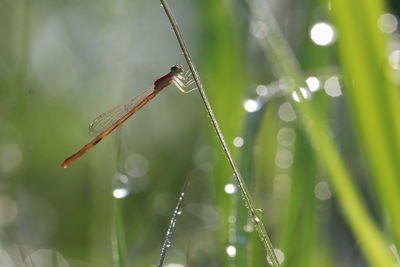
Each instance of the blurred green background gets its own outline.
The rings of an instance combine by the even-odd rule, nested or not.
[[[150,86],[174,64],[187,66],[159,1],[1,0],[0,9],[0,266],[156,266],[171,217],[184,184],[190,180],[185,196],[183,213],[178,218],[164,266],[267,266],[268,260],[234,181],[231,170],[197,91],[184,95],[171,85],[116,131],[67,169],[61,169],[61,162],[90,140],[87,130],[90,121],[106,110],[129,99]],[[399,2],[326,0],[196,1],[170,0],[171,4],[198,69],[227,142],[235,157],[257,207],[263,210],[263,220],[283,266],[386,266],[387,262],[399,264],[400,220],[397,210],[400,205],[400,100],[399,96],[400,68]],[[303,89],[291,92],[302,83]]]

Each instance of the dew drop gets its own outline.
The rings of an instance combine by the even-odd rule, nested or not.
[[[276,257],[279,264],[282,264],[284,260],[285,256],[284,258],[284,253],[279,249],[278,248],[274,248],[274,252]],[[267,260],[270,265],[274,265],[269,255],[267,256]]]
[[[258,218],[263,219],[264,215],[264,211],[261,209],[255,209],[255,212]]]
[[[253,213],[253,218],[256,223],[259,223],[260,222],[264,215],[263,211],[260,209],[256,209],[254,215]]]

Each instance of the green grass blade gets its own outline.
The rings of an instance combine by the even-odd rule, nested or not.
[[[383,212],[387,209],[390,215],[391,223],[390,230],[398,248],[400,244],[400,214],[397,209],[400,202],[400,166],[398,162],[400,155],[400,115],[399,111],[400,103],[399,92],[391,78],[393,74],[389,66],[387,56],[387,49],[388,45],[387,38],[379,29],[377,24],[379,16],[385,12],[380,0],[362,1],[346,1],[340,0],[334,2],[332,12],[340,33],[339,40],[339,53],[347,83],[346,90],[349,107],[351,108],[353,120],[357,127],[356,132],[369,164]],[[358,9],[356,15],[352,10]]]
[[[370,263],[377,266],[389,266],[395,263],[394,258],[389,251],[388,246],[367,211],[364,205],[359,193],[356,189],[344,164],[330,136],[326,121],[322,118],[309,101],[305,100],[294,103],[302,119],[309,136],[318,148],[317,153],[326,166],[330,174],[331,181],[347,219],[353,231],[358,239],[365,254]],[[260,40],[264,46],[266,52],[277,66],[280,75],[291,79],[294,84],[293,90],[298,91],[300,87],[304,86],[304,79],[298,63],[287,43],[280,31],[268,7],[265,2],[253,1],[251,3],[253,18],[265,24],[268,31],[264,38]],[[301,96],[301,92],[296,93]]]
[[[315,237],[317,232],[316,207],[316,199],[314,194],[317,172],[316,168],[317,164],[315,160],[314,152],[305,134],[301,129],[297,129],[296,134],[296,138],[294,152],[294,164],[292,168],[291,181],[291,185],[285,219],[280,229],[283,233],[282,249],[285,253],[285,257],[284,266],[310,266],[315,246]]]
[[[217,121],[201,81],[197,69],[192,60],[185,43],[178,25],[173,15],[171,10],[165,0],[160,0],[161,3],[174,31],[181,49],[192,73],[196,84],[203,101],[205,107],[218,138],[221,144],[226,157],[230,165],[236,179],[237,184],[243,197],[244,203],[254,223],[255,228],[259,236],[267,254],[270,258],[273,266],[278,266],[280,265],[274,251],[273,246],[268,235],[264,224],[257,212],[252,197],[249,192],[245,183],[235,162],[233,159],[232,155],[220,128],[218,121]]]
[[[239,167],[246,183],[250,188],[254,188],[254,159],[253,155],[257,139],[267,107],[267,103],[264,99],[264,103],[258,101],[261,107],[256,112],[250,113],[246,116],[241,136],[244,141],[243,145],[240,150],[239,157]],[[251,253],[252,247],[255,242],[250,242],[250,232],[245,230],[249,223],[248,213],[243,205],[239,200],[240,196],[235,194],[232,199],[233,213],[236,219],[235,230],[236,235],[235,240],[236,251],[236,256],[233,260],[236,266],[250,266],[250,262],[254,262],[258,259],[252,259]]]

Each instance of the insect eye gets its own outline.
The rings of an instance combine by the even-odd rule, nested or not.
[[[171,67],[170,71],[175,74],[177,74],[183,72],[183,67],[179,65],[175,65]]]
[[[177,73],[178,71],[178,67],[176,66],[172,66],[170,70],[171,70],[172,73]]]

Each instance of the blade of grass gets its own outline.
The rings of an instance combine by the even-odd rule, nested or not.
[[[400,214],[397,207],[400,202],[400,182],[399,178],[400,168],[398,161],[400,157],[400,114],[398,110],[400,103],[399,92],[391,78],[392,72],[387,61],[387,39],[377,26],[378,17],[384,13],[383,2],[376,0],[364,2],[358,0],[349,2],[340,0],[334,2],[332,12],[340,32],[339,41],[339,52],[347,84],[348,104],[352,111],[353,120],[357,126],[356,131],[370,167],[383,211],[388,210],[391,220],[390,228],[397,247],[400,247]],[[355,7],[359,10],[356,16],[352,12]],[[367,57],[368,63],[364,64]]]
[[[233,1],[203,0],[199,2],[198,9],[200,13],[200,24],[202,29],[201,40],[198,44],[201,55],[203,84],[207,87],[219,89],[206,92],[213,106],[214,115],[219,119],[219,125],[223,130],[224,136],[229,145],[240,132],[246,112],[244,108],[238,108],[243,102],[243,95],[249,85],[248,75],[243,69],[243,63],[246,59],[246,50],[242,38],[242,31],[238,31],[241,27],[242,21],[238,19],[237,2]],[[220,227],[218,234],[218,253],[225,256],[219,257],[217,265],[226,266],[237,258],[228,256],[226,244],[231,243],[233,235],[231,230],[233,226],[229,220],[232,210],[231,200],[233,195],[215,194],[214,204],[221,218],[226,218],[219,221]],[[226,162],[226,157],[224,153],[213,153],[214,168],[211,175],[219,179],[211,179],[214,189],[222,193],[226,185],[233,182],[231,168]],[[212,147],[219,148],[220,144],[214,133],[212,126],[206,119],[208,139]],[[244,207],[239,211],[245,213],[240,216],[248,217],[248,210]],[[233,158],[237,158],[237,149],[232,147]],[[244,203],[239,199],[238,206]],[[227,94],[229,94],[229,101],[227,101]],[[266,261],[262,255],[260,259]]]
[[[291,177],[291,183],[287,210],[285,219],[282,226],[284,230],[282,249],[285,253],[285,266],[310,266],[312,261],[313,250],[315,246],[315,238],[317,230],[316,215],[316,199],[314,193],[315,181],[317,174],[315,157],[310,143],[302,129],[295,127],[296,137],[294,152],[294,161]]]
[[[158,267],[162,267],[164,262],[167,250],[171,245],[171,243],[174,227],[175,229],[177,218],[180,214],[181,215],[183,207],[185,194],[186,194],[186,190],[188,186],[188,182],[186,182],[183,188],[172,216],[167,231],[165,239],[163,243],[159,261]]]
[[[255,146],[257,137],[261,126],[261,122],[265,114],[265,111],[267,107],[266,101],[263,101],[263,103],[259,103],[260,109],[252,113],[248,113],[245,119],[241,137],[243,138],[244,142],[239,154],[239,166],[243,174],[243,177],[247,185],[252,189],[254,184],[253,169],[253,150]],[[238,197],[239,197],[236,193],[232,198],[233,213],[236,218],[235,233],[236,231],[236,256],[233,260],[236,266],[249,266],[250,258],[251,257],[248,252],[251,245],[249,241],[249,236],[250,232],[245,230],[248,223],[248,218],[247,214],[244,210],[244,206],[239,204]]]
[[[258,137],[262,126],[262,122],[265,116],[269,101],[276,96],[281,95],[282,91],[271,83],[268,87],[268,95],[259,97],[255,100],[259,109],[254,112],[248,113],[245,118],[241,136],[244,141],[243,145],[240,149],[239,155],[239,167],[243,175],[243,178],[245,182],[249,187],[254,189],[255,184],[254,177],[254,167],[255,163],[254,154],[254,150],[256,146]],[[236,256],[233,260],[236,266],[251,266],[251,264],[257,266],[262,263],[258,262],[253,256],[250,239],[250,232],[245,230],[249,222],[247,214],[244,206],[239,204],[237,193],[231,198],[233,209],[232,213],[236,218],[235,230],[236,234]]]
[[[357,237],[366,256],[370,263],[376,266],[392,266],[395,262],[393,255],[388,251],[388,246],[367,211],[364,205],[359,193],[356,189],[344,164],[328,133],[329,131],[326,123],[308,100],[302,98],[300,102],[293,102],[302,119],[310,139],[318,146],[317,153],[328,169],[332,183],[350,226]],[[301,97],[300,87],[305,87],[303,74],[295,57],[290,49],[265,1],[249,1],[250,6],[253,19],[260,24],[264,26],[265,34],[259,39],[266,53],[276,65],[280,75],[289,78],[294,85],[291,89]]]
[[[209,116],[225,153],[230,164],[237,182],[250,215],[255,225],[256,230],[260,237],[265,249],[271,260],[274,266],[279,266],[279,263],[275,254],[272,244],[261,219],[257,215],[257,213],[250,195],[246,186],[235,163],[218,124],[200,79],[199,75],[188,51],[185,43],[176,21],[169,6],[165,0],[160,0],[166,14],[170,22],[174,32],[177,38],[181,49],[192,73]]]

